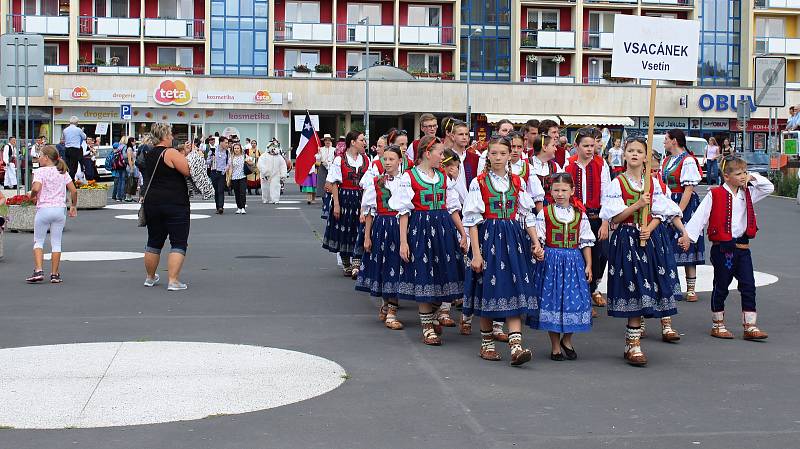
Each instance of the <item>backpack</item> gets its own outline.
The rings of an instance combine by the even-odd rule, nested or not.
[[[112,166],[113,158],[115,154],[116,150],[113,150],[109,152],[105,158],[104,163],[104,167],[108,170],[112,170]]]
[[[150,147],[143,144],[138,147],[135,159],[134,164],[140,171],[144,171],[146,166],[145,153]]]
[[[111,165],[111,170],[124,170],[127,166],[127,161],[126,161],[122,150],[114,150]]]

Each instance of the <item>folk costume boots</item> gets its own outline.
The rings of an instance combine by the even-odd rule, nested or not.
[[[628,326],[626,330],[626,343],[624,355],[625,360],[631,365],[636,366],[645,366],[647,363],[647,359],[641,348],[640,340],[641,334],[641,327],[632,327]]]

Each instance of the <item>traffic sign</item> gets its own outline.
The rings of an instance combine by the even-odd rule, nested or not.
[[[120,119],[123,120],[131,120],[132,118],[132,108],[131,104],[121,104],[120,107]]]
[[[0,39],[2,68],[1,74],[2,82],[0,86],[2,95],[6,97],[37,97],[44,96],[44,41],[42,35],[34,34],[18,33],[14,34],[3,34]]]
[[[754,102],[757,107],[784,107],[786,102],[786,58],[780,57],[756,57],[754,64]]]

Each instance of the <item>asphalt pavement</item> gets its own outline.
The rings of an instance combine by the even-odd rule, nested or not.
[[[198,420],[122,427],[39,430],[0,429],[0,449],[88,449],[425,448],[655,448],[791,448],[800,446],[800,346],[798,294],[800,259],[796,235],[800,209],[791,199],[770,198],[757,205],[760,233],[752,245],[756,270],[778,276],[778,282],[758,289],[759,325],[771,335],[765,343],[741,340],[738,292],[728,298],[728,326],[739,338],[727,342],[710,337],[709,292],[701,292],[699,303],[681,303],[673,324],[683,337],[676,345],[651,338],[642,341],[650,363],[646,368],[633,368],[623,361],[625,321],[607,317],[603,308],[591,333],[575,336],[578,361],[549,361],[547,334],[525,330],[526,341],[535,347],[534,361],[520,368],[479,359],[479,333],[461,337],[454,328],[445,331],[443,347],[423,346],[414,305],[401,305],[400,318],[407,326],[403,331],[389,331],[376,319],[377,303],[353,289],[353,282],[342,276],[334,255],[319,248],[323,229],[318,204],[309,207],[290,185],[289,204],[263,205],[251,195],[247,215],[226,214],[192,221],[188,255],[183,276],[190,289],[180,292],[144,288],[142,259],[96,262],[63,262],[64,285],[26,285],[23,279],[31,272],[31,234],[5,234],[5,258],[0,264],[0,348],[91,342],[153,341],[210,342],[272,347],[302,352],[329,359],[345,368],[346,380],[336,389],[304,401],[246,414],[213,416]],[[64,251],[143,251],[146,233],[131,220],[114,219],[125,210],[81,211],[64,233]],[[657,322],[650,319],[651,334],[657,334]]]

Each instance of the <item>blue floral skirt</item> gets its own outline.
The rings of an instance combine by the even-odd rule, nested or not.
[[[622,225],[611,235],[610,244],[608,279],[608,299],[607,308],[609,316],[624,318],[642,316],[649,318],[660,318],[677,314],[676,300],[680,295],[680,286],[676,264],[670,246],[662,244],[669,238],[662,235],[669,230],[664,226],[659,226],[652,233],[645,247],[639,245],[639,231],[635,226]]]
[[[678,266],[696,265],[700,265],[704,264],[705,239],[701,236],[696,243],[691,243],[688,251],[683,251],[678,245],[678,239],[682,234],[670,225],[669,227],[671,239],[672,250],[675,256],[675,259]],[[699,197],[696,192],[692,192],[691,197],[683,213],[682,222],[686,225],[699,206],[700,202]],[[678,205],[681,201],[682,193],[672,193],[671,198]]]
[[[585,264],[582,251],[578,249],[545,247],[545,260],[538,264],[534,275],[535,287],[539,297],[539,307],[536,313],[528,315],[526,322],[532,328],[551,332],[564,333],[587,332],[592,328],[591,305],[591,300],[588,283],[585,274]]]
[[[530,241],[517,220],[489,219],[480,224],[478,230],[481,252],[484,259],[484,271],[476,274],[468,265],[466,269],[463,314],[491,318],[501,318],[514,317],[534,313],[538,306],[538,300],[535,289],[533,275],[535,263],[531,253]]]
[[[358,226],[355,246],[353,252],[353,256],[359,259],[363,257],[364,253],[364,248],[363,248],[365,233],[365,224],[359,222]]]
[[[357,278],[355,286],[356,290],[370,293],[371,296],[387,299],[397,298],[400,269],[402,262],[399,255],[400,240],[399,235],[399,222],[397,216],[379,215],[374,218],[371,230],[372,247],[370,253],[365,253],[362,262],[362,266]]]
[[[399,298],[424,303],[441,303],[463,298],[464,270],[464,259],[459,247],[458,233],[450,215],[446,210],[436,210],[434,211],[413,211],[409,220],[408,231],[408,241],[410,252],[410,262],[402,264],[398,292]]]
[[[340,217],[337,221],[333,214],[333,207],[331,202],[331,210],[327,222],[322,245],[323,248],[335,253],[339,253],[343,257],[353,257],[359,224],[359,219],[358,217],[362,195],[362,190],[350,189],[339,189],[339,202],[341,210]]]

